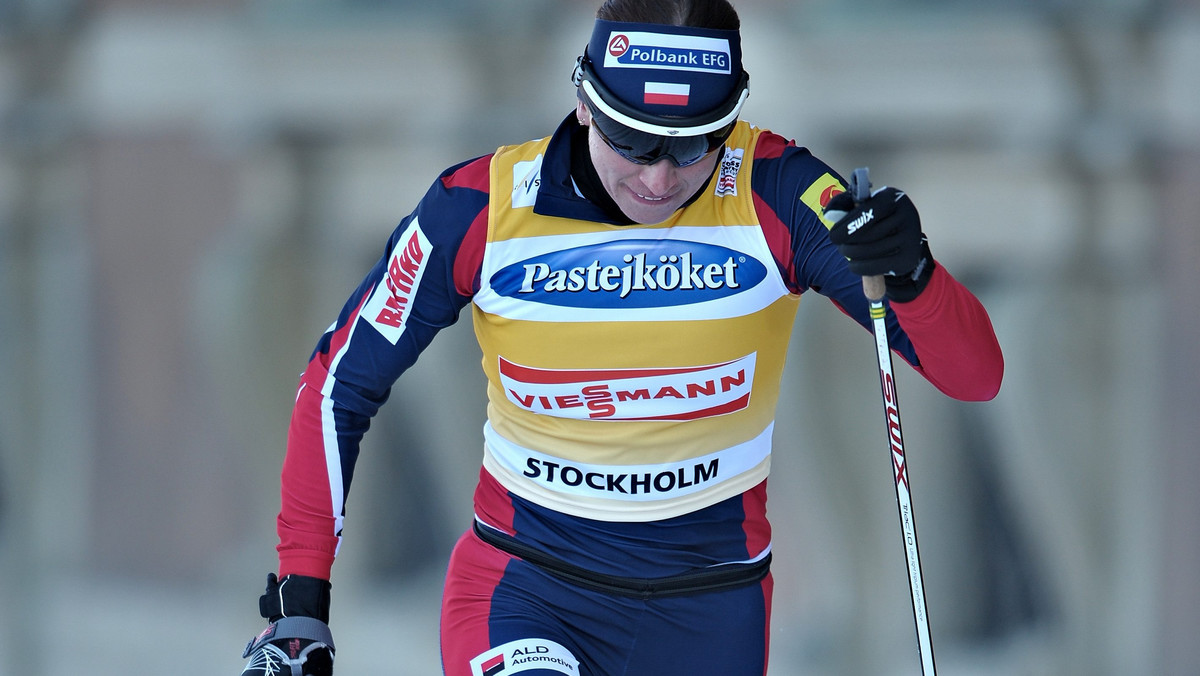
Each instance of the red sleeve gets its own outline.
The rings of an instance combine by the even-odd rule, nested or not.
[[[901,326],[912,342],[920,363],[917,370],[938,389],[949,396],[964,401],[985,401],[994,398],[999,391],[1004,371],[1003,356],[988,314],[978,299],[938,263],[928,285],[916,299],[907,303],[894,303],[890,305]]]
[[[287,449],[281,472],[281,508],[277,518],[279,575],[299,574],[328,580],[341,537],[341,516],[344,497],[339,450],[333,418],[332,403],[323,392],[331,376],[328,369],[330,354],[337,354],[350,338],[350,327],[355,323],[351,320],[330,334],[330,352],[316,351],[301,378],[288,430]],[[352,316],[357,317],[362,305],[360,301]]]
[[[289,430],[289,447],[282,469],[281,495],[282,507],[277,520],[280,541],[277,547],[279,558],[279,575],[299,574],[328,580],[339,542],[340,526],[335,518],[334,497],[331,493],[327,451],[323,446],[321,393],[304,382],[300,387]],[[336,491],[342,488],[334,481]]]

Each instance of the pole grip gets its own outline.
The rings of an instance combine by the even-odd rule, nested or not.
[[[886,293],[886,287],[883,275],[875,275],[873,276],[866,276],[862,278],[863,293],[869,301],[874,302],[881,301],[884,297]]]
[[[869,199],[871,192],[871,185],[869,177],[869,168],[861,167],[854,170],[851,175],[850,184],[851,191],[855,202],[860,203]],[[884,298],[886,291],[886,286],[882,275],[875,275],[862,277],[863,292],[867,299],[873,302],[880,301]]]

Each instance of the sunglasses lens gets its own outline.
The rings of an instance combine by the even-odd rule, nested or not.
[[[733,124],[705,135],[671,137],[639,131],[618,123],[591,107],[593,125],[603,141],[616,152],[627,160],[640,164],[648,164],[667,157],[676,165],[682,167],[696,163],[709,153],[722,146],[732,130]]]

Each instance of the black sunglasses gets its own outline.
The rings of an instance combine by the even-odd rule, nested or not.
[[[628,161],[642,165],[651,164],[665,158],[670,160],[674,165],[681,168],[695,164],[715,150],[722,147],[732,132],[736,121],[709,133],[693,136],[665,136],[636,130],[621,124],[601,112],[584,97],[590,113],[593,127],[602,141],[617,154]]]

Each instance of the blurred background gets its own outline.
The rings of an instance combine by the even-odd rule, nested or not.
[[[274,561],[277,479],[294,388],[316,340],[437,172],[453,163],[549,133],[574,105],[569,76],[599,0],[0,0],[0,675],[237,674],[244,643],[262,627],[256,601]],[[998,398],[982,405],[951,402],[901,364],[899,388],[938,664],[946,674],[1195,674],[1200,670],[1200,395],[1200,321],[1195,310],[1200,264],[1200,7],[1186,0],[741,0],[745,58],[753,83],[744,118],[793,138],[843,173],[868,164],[876,183],[905,187],[918,205],[936,257],[984,300],[1006,353],[1006,380]],[[871,337],[815,294],[800,305],[780,412],[769,509],[777,530],[771,674],[919,674]],[[470,496],[481,454],[484,383],[468,320],[446,331],[397,387],[364,444],[333,587],[339,674],[438,674],[437,607],[449,547],[471,519]]]

